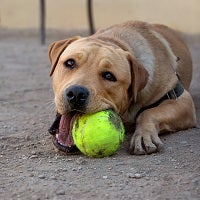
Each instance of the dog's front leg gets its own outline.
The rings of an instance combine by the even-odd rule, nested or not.
[[[154,152],[159,151],[163,148],[163,144],[160,139],[158,135],[161,132],[172,132],[189,128],[196,126],[196,119],[195,110],[194,106],[193,101],[189,93],[186,91],[176,100],[166,100],[158,106],[144,111],[138,116],[136,123],[136,129],[134,134],[132,137],[130,144],[130,153],[139,155],[144,154],[149,154]]]
[[[155,109],[149,109],[140,114],[140,115],[137,120],[136,125],[136,129],[131,139],[130,146],[130,153],[133,154],[142,155],[147,153],[148,154],[158,151],[159,151],[163,148],[163,144],[158,135],[159,131],[159,129],[158,122],[153,119],[153,113],[155,113]]]

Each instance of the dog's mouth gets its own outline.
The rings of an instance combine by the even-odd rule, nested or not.
[[[51,127],[50,126],[49,132],[52,136],[52,140],[54,145],[60,150],[65,152],[69,154],[77,153],[79,151],[74,143],[72,135],[72,130],[73,124],[76,118],[80,113],[76,112],[77,111],[73,111],[63,115],[57,114],[54,122]]]

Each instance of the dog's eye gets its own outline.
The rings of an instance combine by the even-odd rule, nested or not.
[[[72,69],[76,67],[76,63],[74,59],[69,59],[64,62],[65,67],[68,67],[66,68]]]
[[[114,82],[118,80],[116,78],[111,72],[105,71],[107,72],[102,72],[102,77],[106,80]]]

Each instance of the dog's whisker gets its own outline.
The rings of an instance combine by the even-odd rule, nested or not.
[[[45,106],[48,110],[53,111],[55,110],[55,105],[54,100],[49,100],[49,101],[45,103]]]

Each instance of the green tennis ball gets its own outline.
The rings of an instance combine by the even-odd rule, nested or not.
[[[73,125],[72,132],[73,139],[75,144],[80,151],[84,154],[90,157],[100,158],[109,156],[115,153],[123,141],[124,141],[125,131],[123,124],[120,118],[116,113],[111,110],[104,110],[106,111],[101,111],[93,114],[89,114],[79,115],[75,121]]]

